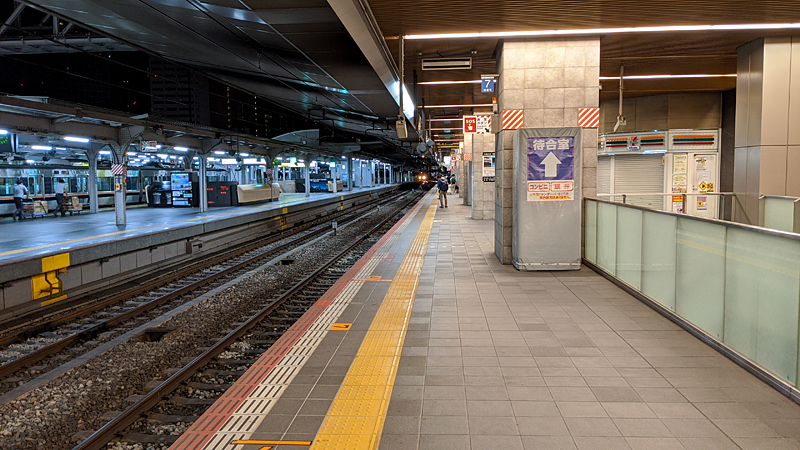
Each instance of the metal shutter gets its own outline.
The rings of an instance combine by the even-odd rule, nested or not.
[[[611,194],[611,178],[612,156],[599,156],[597,163],[597,194]],[[609,199],[606,197],[601,197],[604,199]]]
[[[662,155],[616,155],[614,163],[614,192],[618,194],[637,193],[664,193],[664,167]],[[639,206],[655,209],[663,209],[664,197],[660,195],[652,196],[627,196],[627,203]]]

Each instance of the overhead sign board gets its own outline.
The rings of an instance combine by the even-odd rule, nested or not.
[[[481,82],[481,92],[484,93],[494,93],[495,91],[495,78],[493,77],[482,77]]]
[[[561,137],[546,137],[528,138],[527,143],[528,164],[527,177],[527,202],[547,202],[574,201],[574,180],[575,138],[571,135]]]

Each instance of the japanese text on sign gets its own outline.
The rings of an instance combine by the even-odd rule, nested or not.
[[[528,181],[527,202],[574,201],[574,145],[575,138],[571,136],[561,137],[529,138],[527,143],[528,163],[527,181]]]

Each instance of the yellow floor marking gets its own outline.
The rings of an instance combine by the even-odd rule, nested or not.
[[[268,440],[238,440],[230,442],[233,445],[286,445],[309,446],[312,444],[312,441],[290,441]]]
[[[432,226],[436,205],[432,203],[428,210],[412,243],[401,265],[333,402],[312,446],[311,450],[336,449],[361,450],[374,449],[378,447],[399,363],[408,324]]]
[[[350,329],[352,325],[351,323],[335,323],[331,326],[330,330],[333,331],[345,331]]]

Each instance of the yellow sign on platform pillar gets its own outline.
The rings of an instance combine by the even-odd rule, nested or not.
[[[65,299],[67,296],[63,294],[63,283],[60,279],[59,275],[65,273],[70,264],[70,260],[69,253],[65,253],[48,257],[42,258],[42,274],[31,277],[33,300],[42,300],[41,306],[45,306]]]

